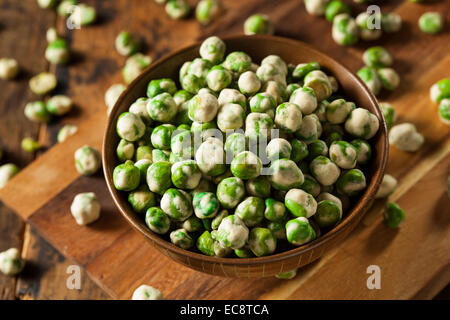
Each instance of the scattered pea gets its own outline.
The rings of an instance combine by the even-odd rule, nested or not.
[[[96,21],[97,15],[95,8],[87,5],[85,4],[79,4],[75,6],[74,5],[72,12],[68,18],[71,24],[73,25],[82,27],[83,26],[87,26],[94,23]]]
[[[135,53],[127,59],[125,65],[122,70],[122,73],[125,83],[129,84],[141,74],[143,70],[149,66],[153,59],[149,56],[144,55],[140,53]]]
[[[32,92],[38,95],[45,95],[50,92],[56,87],[57,83],[56,76],[51,73],[45,72],[43,72],[31,78],[29,82],[29,86]]]
[[[25,116],[30,120],[34,122],[42,123],[46,123],[50,121],[51,117],[51,115],[48,111],[43,101],[33,101],[35,102],[30,102],[26,104],[24,111]]]
[[[418,23],[421,30],[426,33],[431,34],[436,34],[442,31],[444,23],[444,19],[441,13],[437,12],[425,12],[420,18]]]
[[[1,165],[0,168],[0,189],[4,187],[8,182],[10,180],[17,174],[20,170],[16,165],[11,163],[6,163],[8,164]]]
[[[439,81],[432,86],[430,90],[430,97],[432,101],[439,103],[442,99],[446,98],[450,98],[450,79],[448,78],[444,78]]]
[[[122,93],[127,88],[122,84],[115,84],[111,86],[110,86],[106,92],[105,93],[105,98],[104,96],[105,103],[108,109],[108,113],[110,112],[115,104]]]
[[[16,248],[11,248],[5,251],[0,252],[0,271],[4,274],[8,276],[14,276],[20,273],[23,269],[25,265],[25,261],[22,258],[18,249]]]
[[[33,153],[40,149],[42,147],[40,143],[31,138],[24,138],[21,143],[21,146],[24,151],[31,153]]]
[[[439,105],[438,110],[439,117],[442,122],[447,125],[450,125],[450,99],[448,98],[444,99],[442,99]]]
[[[387,103],[380,103],[380,107],[383,113],[385,120],[388,131],[392,127],[396,120],[396,114],[395,110],[391,104]]]
[[[414,152],[418,150],[423,145],[424,141],[424,137],[419,133],[414,125],[410,123],[405,123],[397,125],[392,127],[389,133],[389,144],[394,146],[401,150],[410,152]]]
[[[376,198],[385,198],[392,194],[395,190],[397,186],[397,180],[392,176],[388,174],[385,174],[382,181],[379,189],[375,197]]]
[[[267,15],[261,14],[255,14],[247,18],[244,24],[244,32],[246,35],[263,34],[268,34],[270,35],[274,33],[274,28],[272,23],[270,19]]]
[[[220,3],[216,0],[202,0],[197,4],[196,11],[196,17],[199,22],[204,25],[207,25],[217,18],[220,13],[221,9]]]
[[[0,79],[9,80],[14,78],[18,75],[19,71],[19,65],[17,61],[15,59],[11,58],[1,58],[0,61]]]
[[[162,294],[159,290],[147,285],[141,285],[134,291],[132,296],[132,300],[160,300],[164,299]]]
[[[400,78],[398,74],[394,69],[390,68],[380,68],[382,69],[378,69],[378,73],[381,83],[385,89],[392,91],[394,90],[399,86],[400,82]]]
[[[75,196],[71,205],[70,209],[73,217],[78,225],[86,225],[91,223],[99,219],[100,215],[100,211],[101,209],[100,204],[96,196],[93,192],[89,192],[85,193],[81,193]]]
[[[76,150],[74,155],[75,161],[75,165],[78,172],[83,175],[92,175],[96,173],[101,165],[101,160],[100,153],[95,149],[87,145],[85,145]]]
[[[391,202],[387,204],[386,209],[384,213],[384,221],[387,226],[391,228],[397,228],[404,222],[405,218],[405,213],[398,204]]]

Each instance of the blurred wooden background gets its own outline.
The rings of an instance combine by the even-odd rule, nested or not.
[[[299,39],[313,44],[342,62],[354,72],[362,66],[360,51],[373,43],[361,43],[351,48],[341,48],[331,40],[331,26],[325,19],[308,15],[305,11],[301,0],[246,0],[244,5],[236,0],[224,0],[226,11],[219,20],[207,27],[203,27],[193,19],[175,21],[168,19],[163,7],[155,4],[153,0],[87,0],[81,1],[96,7],[99,17],[95,25],[73,31],[67,30],[64,19],[56,15],[55,11],[40,9],[35,0],[0,0],[0,57],[15,57],[23,70],[18,79],[10,82],[1,81],[0,110],[0,143],[6,151],[6,161],[24,167],[35,158],[20,149],[21,138],[29,136],[37,139],[48,148],[56,143],[56,133],[64,123],[78,124],[99,110],[106,110],[103,97],[106,90],[111,84],[122,82],[120,70],[126,60],[114,50],[114,40],[119,31],[124,29],[142,36],[145,44],[144,51],[156,59],[173,50],[212,34],[222,35],[241,33],[244,19],[251,14],[259,12],[268,14],[274,22],[277,35]],[[67,290],[65,284],[67,277],[66,268],[74,263],[66,259],[34,232],[33,228],[25,224],[10,210],[0,203],[0,252],[12,246],[20,249],[28,264],[22,275],[14,278],[6,277],[0,274],[0,299],[105,299],[109,296],[96,286],[84,272],[81,290]],[[441,54],[423,54],[424,50],[434,53],[433,47],[440,47],[440,52],[449,52],[449,4],[447,0],[435,1],[425,5],[409,3],[405,0],[389,0],[382,4],[382,11],[395,10],[410,21],[416,21],[422,12],[438,9],[447,16],[446,38],[422,35],[415,24],[405,23],[401,32],[397,34],[384,36],[378,43],[388,46],[396,58],[395,67],[401,74],[411,72],[420,78],[421,73],[411,71],[414,67],[398,57],[410,55],[426,61],[425,65],[431,68],[434,62],[445,57]],[[56,92],[66,94],[73,98],[77,106],[68,116],[47,125],[38,125],[30,122],[22,115],[25,103],[38,98],[29,91],[28,82],[30,76],[49,69],[57,74],[59,84]],[[56,26],[59,33],[69,41],[73,58],[68,66],[55,67],[48,64],[44,57],[46,45],[45,35],[47,28]],[[411,83],[405,82],[394,94],[382,96],[380,100],[392,100],[397,96],[407,94]],[[363,10],[365,6],[346,0],[353,8],[355,13]],[[403,44],[412,42],[415,51],[405,51]],[[446,289],[437,298],[450,298],[450,290]]]

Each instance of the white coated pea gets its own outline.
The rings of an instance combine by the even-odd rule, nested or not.
[[[77,225],[86,225],[91,223],[97,220],[100,216],[100,205],[95,194],[91,192],[86,193],[81,193],[75,196],[70,208],[72,215],[76,221]]]

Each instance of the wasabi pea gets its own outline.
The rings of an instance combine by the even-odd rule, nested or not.
[[[48,111],[46,107],[44,102],[40,101],[33,101],[35,102],[30,102],[26,104],[24,111],[25,116],[30,120],[34,122],[42,123],[46,123],[50,121],[51,117],[51,115]]]
[[[182,224],[182,228],[186,230],[188,232],[193,232],[202,231],[203,227],[203,225],[202,220],[198,218],[195,216],[190,216],[189,218],[185,220]]]
[[[231,104],[226,104],[221,107],[218,112],[217,117],[217,126],[222,132],[226,132],[230,130],[235,130],[243,127],[244,123],[245,116],[245,112],[239,104],[233,104],[229,103]]]
[[[296,65],[292,73],[293,78],[297,80],[301,80],[309,73],[313,71],[320,70],[320,64],[316,62],[311,62],[307,63],[303,63]]]
[[[205,254],[206,255],[210,256],[214,256],[215,255],[214,250],[214,241],[209,231],[205,231],[205,232],[201,234],[198,238],[196,243],[198,250]]]
[[[214,67],[210,69],[207,75],[206,79],[206,83],[211,90],[218,92],[224,89],[229,86],[232,80],[232,77],[231,72],[221,66],[214,66]]]
[[[68,18],[71,24],[77,26],[86,26],[94,23],[97,17],[97,14],[95,8],[87,5],[85,4],[79,4],[75,6],[74,6],[71,14]]]
[[[394,69],[390,68],[380,68],[382,69],[378,69],[378,73],[381,83],[385,89],[392,91],[394,90],[399,86],[400,82],[400,78],[398,74]]]
[[[164,299],[162,294],[159,290],[147,285],[141,285],[134,291],[132,296],[132,300],[160,300]]]
[[[256,93],[261,87],[261,82],[254,72],[250,71],[246,71],[240,75],[238,82],[239,90],[240,88],[241,93],[248,95],[252,95]]]
[[[344,13],[345,14],[340,14],[335,17],[333,21],[332,32],[332,36],[334,41],[338,44],[346,46],[354,45],[359,39],[359,33],[358,26],[355,20],[349,15]]]
[[[150,191],[146,185],[141,185],[140,187],[132,192],[128,196],[128,201],[134,211],[140,214],[144,214],[150,207],[154,207],[156,204],[156,199],[155,194]]]
[[[274,123],[271,117],[265,113],[259,113],[253,112],[248,114],[245,122],[245,136],[253,141],[263,140],[267,140],[270,138],[271,130],[273,129]],[[280,122],[283,120],[283,116],[281,115],[279,116]],[[284,110],[280,110],[280,114],[282,114]]]
[[[18,249],[16,248],[11,248],[5,251],[0,252],[0,271],[4,274],[8,276],[14,276],[20,273],[23,269],[25,265],[25,261],[22,258]]]
[[[311,88],[307,87],[303,87],[298,89],[294,91],[290,97],[290,102],[296,104],[300,109],[302,113],[302,114],[307,115],[313,113],[316,109],[318,105],[314,90]]]
[[[246,226],[250,227],[258,225],[262,221],[264,217],[265,204],[263,199],[256,197],[251,196],[246,198],[236,206],[235,215],[241,219],[245,224]]]
[[[395,110],[391,104],[387,103],[380,103],[380,107],[383,113],[383,115],[385,119],[386,125],[388,130],[391,129],[391,128],[396,120],[396,114]]]
[[[296,83],[291,83],[287,85],[286,89],[288,93],[289,96],[291,96],[295,90],[299,89],[301,88],[300,84]]]
[[[226,46],[224,42],[219,38],[215,36],[211,36],[203,41],[202,45],[200,47],[200,56],[204,59],[209,60],[212,64],[216,64],[222,61],[224,57],[226,49]]]
[[[171,146],[171,141],[173,134],[176,129],[175,126],[168,124],[163,124],[153,129],[151,136],[151,140],[153,147],[158,148],[156,149],[170,150]]]
[[[70,57],[69,49],[66,40],[59,38],[57,38],[48,44],[48,45],[45,52],[45,59],[52,64],[64,64],[68,62]]]
[[[274,33],[274,28],[272,23],[270,19],[267,15],[261,14],[255,14],[247,18],[244,24],[244,33],[247,35],[262,34],[266,34],[270,35]]]
[[[201,178],[201,173],[195,161],[191,160],[184,160],[186,161],[181,161],[174,164],[171,169],[171,177],[173,185],[178,188],[185,189],[195,189],[199,185]]]
[[[351,141],[351,143],[357,150],[358,155],[357,158],[357,163],[361,165],[364,165],[368,163],[371,158],[372,152],[372,150],[370,145],[367,141],[359,139],[354,139],[356,140]]]
[[[375,46],[367,49],[363,54],[363,62],[364,62],[366,66],[373,68],[383,68],[390,67],[393,63],[393,58],[389,51],[386,49],[380,46]]]
[[[341,193],[348,196],[354,196],[360,193],[364,189],[366,188],[366,180],[364,175],[362,171],[358,169],[351,169],[342,174],[339,178],[336,183],[337,190]]]
[[[218,185],[217,190],[217,197],[219,201],[221,206],[227,209],[232,209],[238,205],[245,195],[245,187],[243,182],[240,178],[234,177],[224,178]]]
[[[420,18],[418,24],[419,24],[419,28],[424,32],[430,34],[436,34],[442,31],[444,23],[444,19],[441,13],[437,12],[425,12]]]
[[[301,189],[315,197],[317,197],[321,190],[321,186],[320,185],[315,178],[308,174],[304,174],[304,181],[300,188]]]
[[[391,33],[398,32],[401,28],[402,24],[402,20],[401,16],[395,13],[391,12],[389,13],[385,13],[381,14],[381,27],[383,31],[384,32]]]
[[[209,138],[202,143],[198,149],[195,154],[195,159],[199,168],[201,172],[210,176],[215,176],[223,174],[226,170],[225,161],[225,156],[222,141],[216,138]]]
[[[346,14],[350,15],[351,14],[351,10],[349,6],[343,2],[339,0],[333,0],[326,6],[325,13],[325,17],[329,22],[333,22],[335,17],[339,15],[340,14]]]
[[[37,0],[39,7],[46,9],[55,7],[58,2],[57,0]]]
[[[190,120],[202,123],[211,121],[215,118],[219,107],[217,98],[211,94],[206,93],[204,94],[199,94],[195,96],[188,102],[189,106],[189,111],[188,113]]]
[[[163,79],[152,80],[148,83],[147,90],[147,95],[149,98],[153,98],[163,93],[167,93],[171,95],[173,95],[177,92],[177,88],[175,82],[171,79],[165,78]]]
[[[229,215],[228,211],[226,210],[221,210],[213,219],[211,223],[211,227],[213,230],[217,230],[219,227],[223,219]]]
[[[215,194],[210,192],[200,192],[195,195],[193,199],[193,203],[194,211],[195,215],[200,219],[206,219],[215,217],[219,209],[220,205],[218,200]]]
[[[284,203],[271,198],[267,198],[265,201],[265,207],[264,216],[267,220],[275,222],[283,221],[285,219],[287,212]]]
[[[135,141],[139,139],[144,135],[146,127],[141,118],[130,112],[125,112],[120,115],[117,121],[117,125],[116,127],[118,135],[122,138],[128,141]]]
[[[325,201],[325,200],[330,201],[336,204],[339,208],[342,213],[343,209],[343,205],[341,199],[336,196],[333,195],[328,192],[326,192],[324,191],[318,195],[316,199],[318,202]],[[341,196],[342,198],[342,195],[338,195]]]
[[[238,90],[227,88],[221,91],[218,98],[218,103],[221,108],[223,105],[231,103],[232,104],[237,104],[241,105],[244,110],[246,109],[247,101],[246,96],[241,93]]]
[[[283,69],[278,66],[272,63],[265,63],[258,67],[256,71],[256,74],[259,80],[263,83],[265,83],[269,81],[274,81],[286,86],[286,75]]]
[[[283,280],[289,280],[294,278],[297,274],[297,269],[296,269],[282,273],[280,273],[276,275],[276,278]],[[305,4],[309,2],[318,1],[320,1],[318,0],[309,0],[305,2]],[[321,0],[322,1],[328,1],[326,0]]]
[[[350,114],[345,123],[345,128],[347,132],[356,137],[365,139],[369,139],[373,137],[379,129],[379,121],[377,117],[369,111],[365,109],[361,108],[355,108]]]
[[[351,169],[355,167],[357,162],[358,154],[358,149],[350,143],[345,141],[335,141],[330,145],[329,151],[330,159],[337,164],[340,168],[345,169]]]
[[[75,165],[78,172],[83,175],[92,175],[97,172],[101,165],[101,160],[100,153],[95,149],[87,145],[85,145],[76,150],[74,155],[75,161]]]
[[[285,221],[283,220],[279,220],[281,221],[270,221],[267,225],[267,227],[277,239],[284,240],[286,240],[286,236]]]
[[[379,189],[375,197],[376,198],[385,198],[392,194],[395,190],[397,186],[397,180],[392,176],[388,174],[385,174],[382,181]]]
[[[332,201],[328,200],[323,200],[318,203],[316,215],[315,213],[314,217],[314,221],[318,224],[320,228],[328,228],[334,226],[341,220],[342,216],[342,209],[339,205]]]
[[[63,17],[68,17],[71,13],[77,3],[77,0],[62,0],[59,4],[57,8],[57,14]]]
[[[166,92],[157,95],[150,99],[147,105],[147,111],[153,121],[154,120],[160,122],[167,122],[171,120],[175,116],[177,112],[177,107],[174,100],[170,94]]]
[[[233,160],[230,167],[232,174],[236,177],[243,179],[253,179],[259,176],[261,172],[262,166],[261,159],[253,153],[249,151],[244,151],[237,155]]]
[[[327,156],[329,150],[327,144],[322,140],[318,139],[308,144],[308,159],[306,159],[310,161],[313,160],[318,156],[322,155],[323,156]]]
[[[11,163],[6,163],[8,164],[1,165],[0,168],[0,189],[4,187],[10,179],[11,180],[20,170],[16,165]]]
[[[302,112],[300,108],[297,104],[288,102],[282,104],[277,107],[274,121],[277,127],[289,133],[293,133],[300,129],[300,127],[302,124]]]
[[[187,4],[185,0],[169,0],[165,6],[165,10],[169,17],[173,19],[181,19],[185,17],[189,14],[190,10],[190,8],[188,4]]]
[[[31,138],[24,138],[21,142],[21,146],[24,151],[32,153],[35,152],[41,148],[42,148],[42,145],[38,142]]]
[[[220,13],[221,9],[220,3],[216,0],[201,0],[197,5],[195,14],[197,19],[201,24],[206,25],[210,24],[211,22],[217,18]]]
[[[46,108],[49,113],[60,116],[68,113],[72,108],[73,104],[72,105],[72,100],[68,97],[64,95],[57,95],[52,97],[47,101]]]
[[[56,87],[57,83],[57,80],[54,74],[46,72],[43,72],[31,78],[29,82],[29,86],[32,92],[38,95],[42,96],[47,94],[52,91]]]
[[[190,195],[186,192],[180,189],[170,188],[165,191],[161,199],[160,205],[162,210],[174,221],[184,221],[190,217],[193,213],[193,208],[191,202],[192,201]],[[194,208],[195,206],[195,196],[194,198]]]
[[[285,158],[289,159],[291,155],[292,150],[292,146],[291,145],[287,140],[280,138],[275,138],[277,139],[272,139],[268,144],[266,148],[266,154],[268,158],[272,161],[279,160],[277,159]]]
[[[0,61],[0,79],[9,80],[15,78],[19,72],[19,67],[18,63],[15,59],[11,58],[1,58]]]
[[[301,125],[298,131],[295,132],[296,137],[300,139],[304,142],[308,144],[312,143],[318,139],[322,131],[322,127],[320,122],[318,118],[315,114],[310,114],[303,117]]]
[[[170,235],[170,239],[173,244],[183,249],[187,249],[191,248],[194,244],[194,240],[192,238],[185,229],[178,229],[176,230],[171,232]]]
[[[227,69],[233,72],[240,74],[250,70],[252,62],[251,58],[246,53],[238,51],[234,51],[236,52],[232,52],[226,56],[224,63],[223,61],[223,66]]]
[[[126,162],[115,167],[113,174],[113,179],[115,188],[122,191],[131,191],[135,189],[139,186],[140,180],[140,173],[139,169],[135,166],[133,162],[128,159]]]
[[[327,75],[323,72],[319,70],[309,72],[304,79],[304,86],[313,89],[316,98],[318,102],[327,99],[332,93],[332,89],[331,84]]]
[[[236,215],[229,215],[222,220],[217,231],[217,239],[222,247],[227,248],[235,249],[239,249],[243,247],[246,243],[248,239],[249,235],[249,231],[247,227],[241,219]]]
[[[258,228],[253,228],[250,232],[248,241],[250,249],[257,257],[269,255],[275,251],[277,242],[276,238],[269,229],[265,228],[257,227]]]
[[[153,151],[152,147],[145,145],[141,146],[139,146],[136,150],[136,154],[135,158],[137,162],[138,161],[145,159],[152,161],[153,161]]]
[[[316,238],[316,233],[310,224],[307,218],[303,217],[299,217],[286,222],[286,230],[287,240],[294,245],[298,246],[304,244],[313,240]]]
[[[391,202],[387,204],[386,209],[384,213],[384,222],[388,227],[393,228],[397,228],[404,222],[405,218],[406,218],[405,213],[398,204]]]
[[[161,209],[157,207],[151,207],[147,209],[145,217],[145,222],[149,229],[156,233],[160,234],[164,234],[167,233],[170,227],[170,220],[167,214]]]
[[[155,149],[154,148],[151,152],[151,162],[154,163],[158,162],[159,161],[170,161],[171,152],[167,150]]]
[[[78,128],[77,126],[73,125],[65,125],[58,131],[57,138],[58,143],[64,142],[67,138],[73,135],[77,132]]]
[[[254,179],[248,180],[247,180],[245,185],[246,189],[248,195],[262,198],[266,198],[270,196],[271,187],[270,183],[265,177],[261,176],[258,177]]]
[[[266,82],[263,84],[261,91],[269,94],[273,96],[278,104],[280,104],[284,102],[289,98],[288,93],[285,85],[284,84],[277,81],[270,80]]]
[[[335,183],[338,179],[340,174],[340,170],[338,166],[328,158],[324,156],[317,156],[310,164],[310,169],[312,174],[317,180],[321,184],[325,186],[329,186]]]
[[[146,68],[152,63],[152,57],[144,55],[140,53],[135,53],[127,59],[125,65],[122,70],[122,73],[125,83],[129,84],[141,74],[145,68]]]
[[[235,156],[242,152],[246,150],[246,139],[244,134],[240,133],[233,133],[229,135],[228,135],[226,139],[225,146],[224,146],[227,158],[227,164],[228,162],[229,164],[228,159],[232,160]]]
[[[442,122],[447,125],[450,125],[450,99],[446,98],[447,99],[442,99],[439,105],[438,110],[439,117]]]
[[[134,165],[139,169],[140,173],[140,182],[144,184],[146,184],[146,179],[147,171],[150,166],[152,163],[152,161],[148,159],[143,159],[136,161]]]
[[[108,89],[105,93],[105,103],[108,109],[108,113],[109,113],[115,104],[122,93],[127,88],[122,84],[115,84],[108,88]]]
[[[312,195],[300,189],[292,189],[287,192],[285,199],[285,206],[294,216],[299,217],[305,217],[309,218],[315,214],[317,207],[317,203]]]
[[[299,187],[303,184],[304,180],[303,174],[294,161],[287,159],[280,159],[271,163],[270,168],[270,174],[268,178],[271,183],[272,187],[278,190],[285,191],[295,188]]]
[[[193,94],[195,94],[199,92],[199,90],[203,88],[205,80],[193,74],[187,74],[182,78],[180,82],[183,89]]]
[[[362,67],[357,73],[358,76],[364,83],[375,96],[378,95],[381,89],[382,85],[382,83],[378,73],[377,74],[377,70],[370,67]]]
[[[296,139],[291,139],[290,144],[292,148],[291,156],[291,160],[297,163],[301,161],[307,157],[308,155],[308,151],[306,143],[300,140]]]
[[[442,99],[446,98],[450,98],[450,79],[448,78],[444,78],[439,81],[432,86],[430,90],[430,97],[432,101],[439,103]]]
[[[336,124],[340,124],[345,122],[350,112],[356,108],[355,104],[352,102],[348,102],[343,99],[337,99],[332,102],[326,106],[326,119],[327,119],[329,123]]]
[[[153,163],[148,169],[146,178],[150,191],[162,195],[166,190],[170,188],[171,184],[171,163],[164,161],[158,161],[160,162]]]
[[[147,125],[149,125],[153,122],[149,115],[147,111],[147,107],[148,99],[146,98],[140,98],[130,105],[129,112],[134,114],[140,117],[143,122]]]
[[[389,133],[389,144],[394,146],[401,150],[410,152],[414,152],[418,150],[423,145],[424,141],[424,137],[419,133],[414,125],[410,123],[405,123],[397,125],[392,127]]]
[[[359,28],[359,34],[362,40],[369,41],[371,41],[379,39],[382,35],[382,30],[370,25],[370,23],[373,23],[372,18],[370,14],[366,12],[362,12],[357,16],[355,21]]]
[[[75,220],[78,225],[86,225],[91,223],[99,219],[100,215],[100,211],[101,209],[100,204],[95,194],[91,192],[86,193],[81,193],[75,196],[71,205],[70,209],[71,213]]]
[[[329,2],[329,0],[305,0],[304,2],[306,11],[310,14],[313,15],[320,16],[325,14],[326,9]]]
[[[48,43],[51,43],[59,38],[58,34],[55,28],[51,27],[53,28],[49,28],[46,33],[46,39]]]

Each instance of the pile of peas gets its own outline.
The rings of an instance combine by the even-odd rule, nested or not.
[[[145,96],[132,103],[128,111],[120,115],[117,122],[117,133],[121,139],[117,147],[117,159],[122,163],[114,168],[113,179],[116,189],[127,193],[129,204],[136,213],[142,216],[150,230],[165,237],[180,248],[199,251],[205,255],[223,257],[259,257],[290,249],[312,241],[338,224],[354,199],[366,188],[365,165],[372,159],[370,140],[379,129],[379,119],[366,109],[357,106],[340,94],[337,80],[326,73],[316,61],[290,66],[278,56],[270,55],[257,64],[244,52],[231,52],[226,56],[226,44],[216,36],[205,39],[200,48],[200,57],[184,63],[179,72],[180,89],[175,80],[167,78],[150,80]]]

